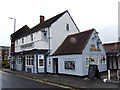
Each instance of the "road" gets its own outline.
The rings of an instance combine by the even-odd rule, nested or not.
[[[27,78],[18,77],[14,75],[4,72],[0,71],[0,76],[2,74],[2,78],[0,77],[0,81],[2,81],[2,88],[61,88],[56,86],[55,86],[43,83],[32,80],[26,79]]]

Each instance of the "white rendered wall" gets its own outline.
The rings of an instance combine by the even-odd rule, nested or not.
[[[93,39],[91,38],[94,37],[94,33],[96,32],[93,32],[92,35],[89,40],[84,50],[83,51],[83,61],[84,59],[85,61],[86,57],[93,57],[96,61],[96,58],[99,58],[99,61],[98,68],[100,72],[108,70],[107,69],[107,64],[101,64],[100,62],[100,58],[104,56],[106,57],[106,55],[103,45],[102,47],[102,42],[99,46],[99,47],[101,50],[101,52],[95,52],[97,51],[92,52],[94,51],[91,52],[89,51],[91,47],[91,44],[95,44],[95,46],[97,46],[97,41],[99,38],[98,34],[97,36],[96,34],[97,38]],[[84,72],[83,70],[84,74],[88,74],[88,67],[86,67],[86,62],[83,62],[83,64],[84,70],[83,68]],[[97,48],[98,47],[96,47],[96,48]],[[95,62],[95,64],[96,64],[96,63]]]
[[[55,51],[62,43],[68,35],[76,33],[78,33],[78,30],[72,20],[67,12],[54,23],[53,24],[50,29],[51,33],[50,32],[51,37],[50,35],[51,39],[50,40],[50,45],[52,49],[51,54],[52,55]],[[69,24],[69,31],[66,30],[66,24]]]
[[[33,35],[33,41],[31,41],[31,34],[24,37],[23,36],[24,40],[24,43],[22,43],[22,38],[19,39],[15,41],[15,52],[25,51],[35,49],[48,49],[48,40],[46,40],[42,39],[41,35],[41,31],[37,31],[39,32],[34,32]],[[23,45],[29,44],[32,43],[34,44],[30,47],[25,48],[21,48],[22,44]],[[48,30],[47,27],[46,30]],[[17,42],[16,41],[18,41],[18,45]]]
[[[51,58],[51,65],[48,65],[48,60],[50,59],[47,59],[47,72],[49,73],[53,73],[53,58],[58,58],[58,73],[63,74],[75,75],[79,76],[83,76],[82,69],[83,69],[82,64],[83,59],[82,61],[82,55],[78,54],[80,55],[68,55],[54,56],[48,58]],[[65,63],[64,62],[66,61],[75,61],[75,70],[65,69]]]

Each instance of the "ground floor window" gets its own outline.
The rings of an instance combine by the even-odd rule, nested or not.
[[[106,57],[104,56],[102,57],[101,58],[101,64],[106,64]]]
[[[16,61],[16,64],[22,64],[22,56],[17,56],[15,57]]]
[[[64,61],[65,69],[75,70],[75,61]]]
[[[26,65],[33,65],[34,63],[34,55],[27,55],[26,58]]]
[[[49,59],[48,62],[48,66],[51,66],[51,59]]]
[[[39,66],[44,66],[43,63],[43,59],[39,59]]]
[[[86,60],[86,66],[89,66],[91,64],[95,64],[95,61],[93,57],[87,57]]]
[[[40,67],[44,66],[44,55],[38,55],[38,66]]]

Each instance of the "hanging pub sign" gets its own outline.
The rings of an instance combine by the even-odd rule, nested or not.
[[[64,63],[65,65],[65,69],[75,70],[75,61],[65,61]]]
[[[91,44],[91,48],[89,50],[90,52],[94,51],[95,52],[100,52],[102,50],[100,49],[95,47],[95,44]]]

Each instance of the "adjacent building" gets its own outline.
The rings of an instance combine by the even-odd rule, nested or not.
[[[0,60],[3,61],[9,60],[10,52],[10,47],[8,46],[0,46]]]
[[[98,32],[94,29],[89,30],[82,32],[80,32],[73,19],[68,11],[65,11],[61,13],[47,20],[46,21],[44,16],[40,16],[40,23],[32,28],[30,28],[26,25],[21,28],[17,31],[11,35],[11,54],[12,58],[11,63],[11,69],[19,70],[28,72],[33,73],[42,73],[67,74],[74,75],[83,76],[88,74],[88,68],[90,64],[93,64],[98,65],[100,72],[105,71],[107,70],[106,61],[106,56],[105,51],[102,45],[102,43],[98,35]]]
[[[115,42],[111,43],[105,43],[104,46],[105,50],[107,54],[107,68],[112,70],[116,70],[120,69],[120,42]]]
[[[2,61],[5,62],[3,61],[8,61],[9,64],[10,60],[10,47],[8,46],[0,46],[0,69],[2,66]]]

